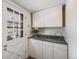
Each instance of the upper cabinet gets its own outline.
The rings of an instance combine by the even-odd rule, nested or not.
[[[50,8],[37,12],[33,13],[32,16],[33,20],[32,18],[33,23],[32,24],[33,26],[31,27],[63,27],[63,23],[64,17],[63,19],[64,15],[63,11],[63,7],[64,6],[61,5],[57,6]]]

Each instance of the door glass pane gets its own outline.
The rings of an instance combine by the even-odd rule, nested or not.
[[[20,29],[23,29],[23,22],[21,22],[20,25]]]
[[[19,23],[18,22],[14,22],[14,28],[19,28],[18,25]]]
[[[7,41],[13,40],[13,29],[11,28],[9,29],[7,29]]]
[[[21,30],[20,33],[20,38],[23,37],[23,30]]]
[[[12,12],[14,11],[10,8],[7,8],[7,11]]]
[[[23,15],[24,14],[20,13],[21,19],[22,22],[23,20]]]
[[[13,28],[13,21],[7,21],[7,28]]]

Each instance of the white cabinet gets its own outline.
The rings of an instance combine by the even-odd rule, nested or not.
[[[67,59],[67,45],[54,43],[42,41],[33,39],[30,39],[29,42],[29,55],[36,58],[37,59]]]
[[[52,43],[48,42],[43,42],[43,59],[54,59],[54,49],[53,51],[54,48]]]
[[[58,6],[57,6],[43,10],[42,11],[36,12],[32,14],[33,18],[33,27],[62,27],[63,26],[62,13],[62,6],[60,5]]]
[[[42,59],[43,55],[42,56],[43,49],[42,51],[43,46],[38,43],[37,45],[36,43],[35,55],[36,55],[36,59]]]
[[[37,40],[33,39],[30,39],[29,44],[30,48],[29,46],[29,54],[33,57],[37,59],[42,59],[43,56],[42,55],[43,49],[42,51],[43,46],[42,45],[42,41]]]
[[[34,48],[35,44],[35,43],[34,39],[30,39],[29,42],[29,54],[30,56],[35,57],[35,46]]]
[[[58,44],[54,44],[54,59],[67,59],[67,45]]]

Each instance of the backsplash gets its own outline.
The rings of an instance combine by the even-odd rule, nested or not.
[[[61,35],[59,36],[63,35],[63,37],[65,33],[64,32],[64,28],[40,28],[40,30],[39,34],[50,35]]]

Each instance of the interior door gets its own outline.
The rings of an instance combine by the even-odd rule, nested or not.
[[[25,35],[24,30],[24,20],[23,22],[24,18],[24,14],[15,7],[12,5],[4,1],[3,2],[3,16],[2,14],[3,18],[3,25],[2,23],[3,29],[3,41],[2,39],[3,43],[3,59],[23,59],[25,54],[25,38],[24,33]]]

